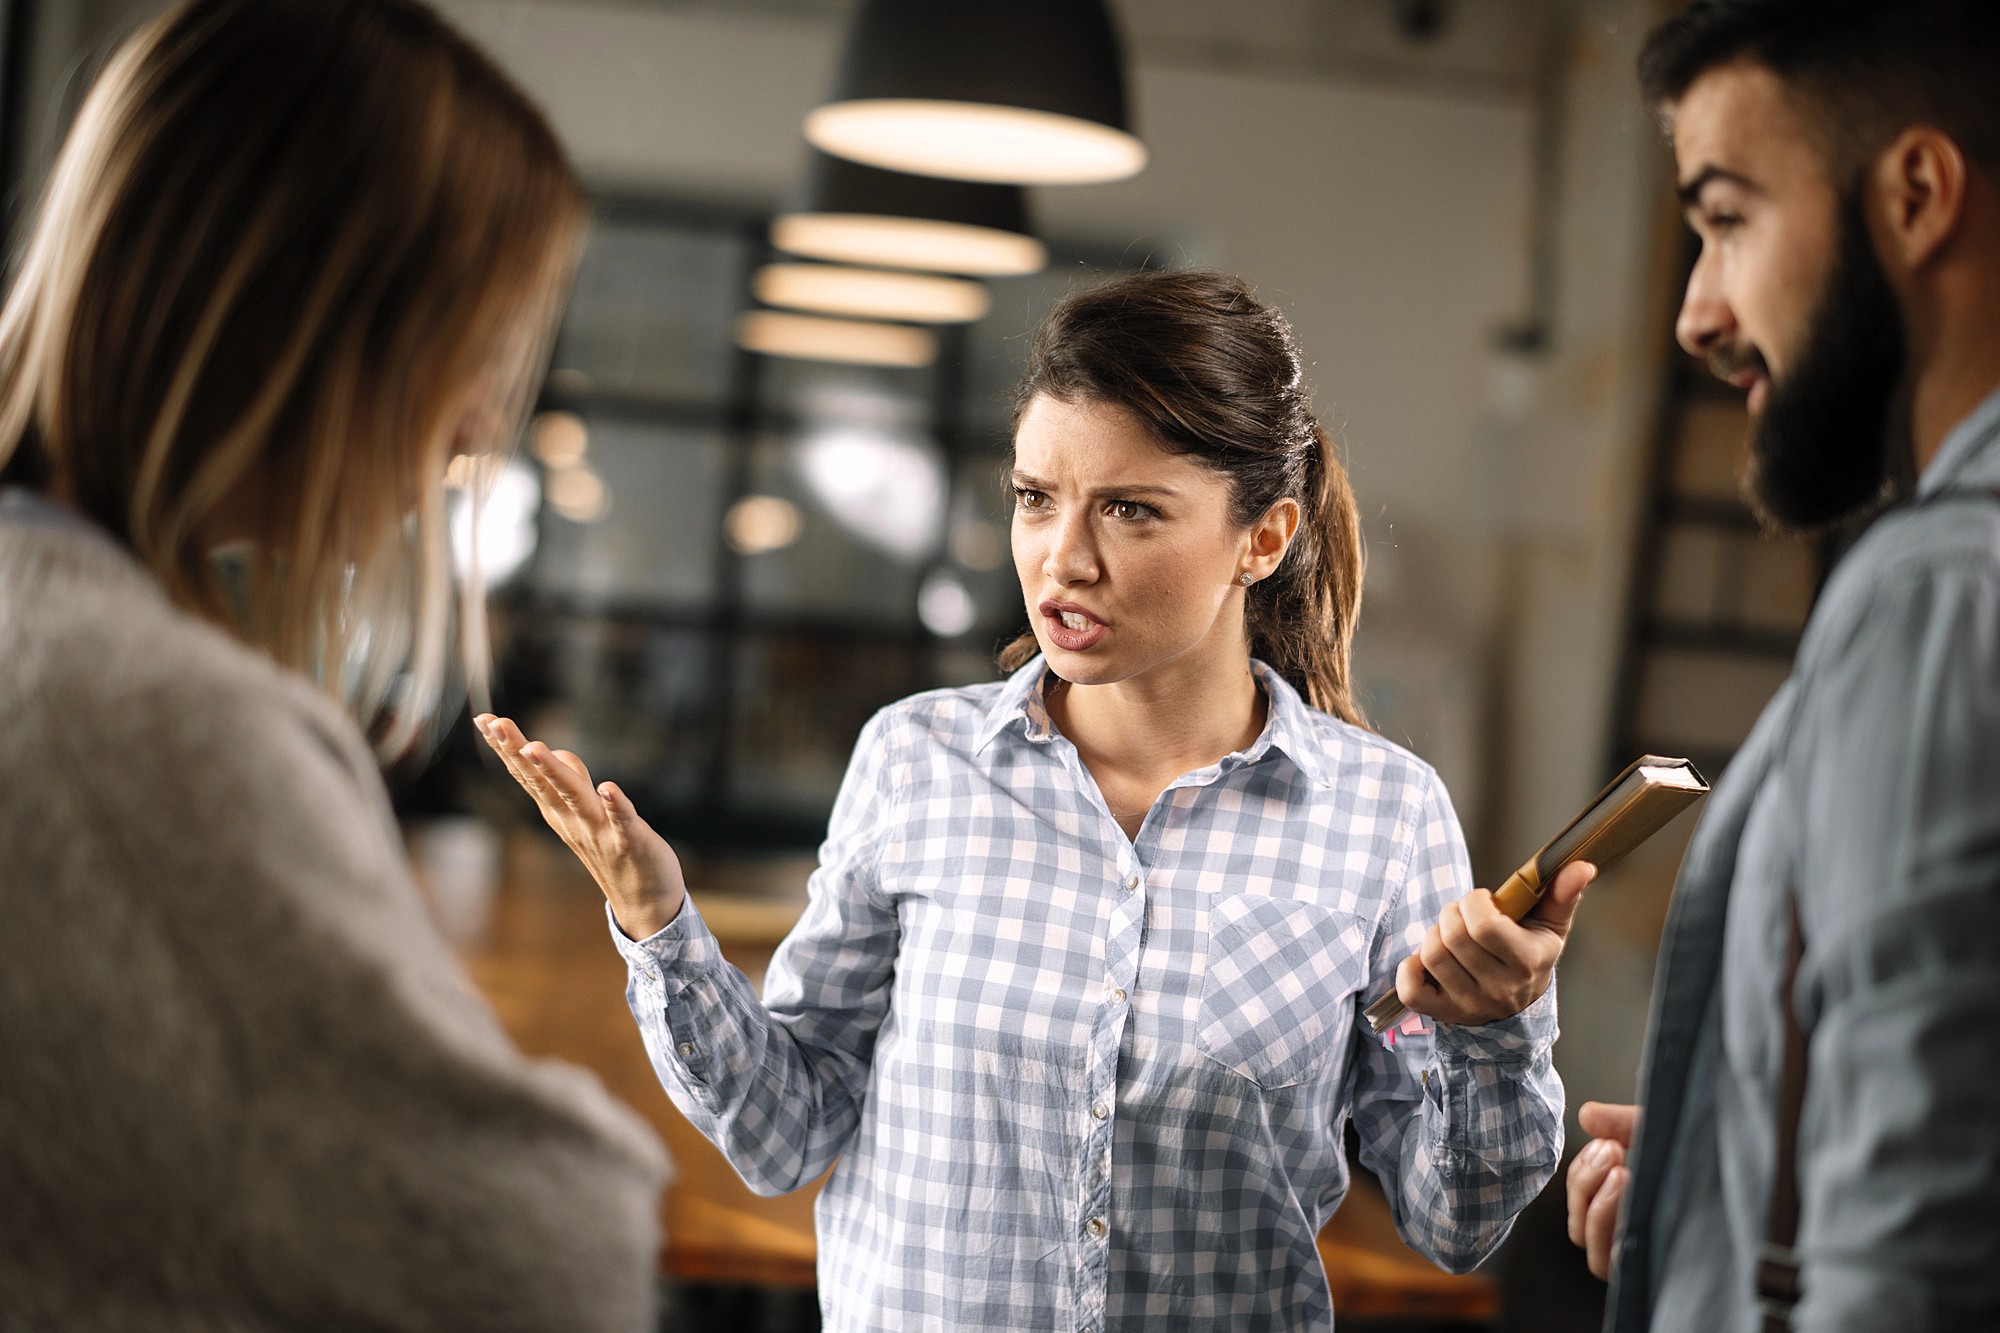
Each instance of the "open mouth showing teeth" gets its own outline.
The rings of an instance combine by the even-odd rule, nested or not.
[[[1082,631],[1090,629],[1094,623],[1088,617],[1072,612],[1061,612],[1060,617],[1061,621],[1065,627],[1073,630]]]

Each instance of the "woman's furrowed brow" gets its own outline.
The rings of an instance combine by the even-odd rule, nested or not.
[[[1180,493],[1176,488],[1158,484],[1135,483],[1131,484],[1108,484],[1091,488],[1094,495],[1106,497],[1135,497],[1176,498]],[[1012,484],[1020,488],[1044,491],[1058,489],[1054,484],[1015,469],[1011,476]]]

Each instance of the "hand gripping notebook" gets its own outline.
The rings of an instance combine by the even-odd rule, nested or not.
[[[1584,810],[1507,879],[1494,896],[1496,905],[1511,919],[1519,921],[1537,904],[1560,870],[1573,861],[1586,860],[1603,870],[1652,836],[1710,788],[1688,759],[1644,755],[1618,775]],[[1409,1012],[1392,989],[1364,1011],[1373,1032],[1380,1037]]]

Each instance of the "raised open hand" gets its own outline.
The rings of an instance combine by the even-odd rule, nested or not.
[[[483,714],[474,719],[476,727],[536,803],[546,821],[581,860],[604,893],[623,932],[636,941],[656,933],[676,917],[687,894],[681,867],[671,847],[639,815],[619,787],[608,781],[594,787],[582,759],[569,751],[552,751],[539,741],[528,741],[511,720]]]

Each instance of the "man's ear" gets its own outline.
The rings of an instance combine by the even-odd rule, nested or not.
[[[1925,267],[1947,245],[1961,226],[1966,204],[1968,169],[1964,152],[1950,136],[1935,128],[1920,126],[1905,131],[1876,158],[1871,176],[1885,257],[1907,272]]]

